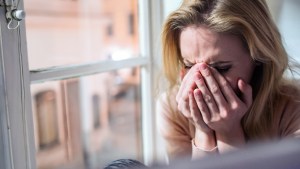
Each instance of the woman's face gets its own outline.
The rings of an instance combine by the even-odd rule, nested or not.
[[[237,94],[238,92],[237,82],[240,77],[249,84],[251,80],[255,65],[248,52],[243,45],[241,39],[233,35],[217,33],[210,31],[207,27],[203,26],[189,26],[182,31],[180,35],[180,45],[181,55],[183,59],[184,64],[187,69],[191,68],[194,64],[199,63],[205,63],[211,67],[215,68],[221,74],[225,77],[232,87]]]

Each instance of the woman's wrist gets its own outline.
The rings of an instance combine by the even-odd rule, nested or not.
[[[199,130],[196,129],[195,136],[192,140],[191,142],[192,146],[192,159],[196,159],[209,155],[214,154],[218,152],[217,144],[216,143],[215,134],[213,130],[210,131],[212,132],[206,132]]]
[[[200,148],[204,150],[210,150],[216,147],[217,146],[216,142],[215,135],[214,131],[212,130],[209,132],[204,132],[200,130],[196,129],[195,133],[194,144],[195,146]]]
[[[195,139],[192,139],[192,143],[191,141],[193,150],[195,149],[199,150],[203,152],[209,153],[214,152],[216,151],[218,147],[216,146],[210,149],[207,149],[196,145],[195,143]]]

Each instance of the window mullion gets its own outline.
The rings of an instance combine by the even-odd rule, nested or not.
[[[142,123],[143,149],[144,161],[147,166],[157,160],[156,143],[156,134],[157,134],[155,118],[155,95],[157,79],[155,78],[159,72],[159,64],[161,60],[159,37],[162,23],[162,0],[154,0],[150,1],[144,0],[139,0],[139,10],[144,12],[140,12],[139,18],[140,28],[140,38],[141,56],[149,58],[150,61],[148,65],[142,69]]]
[[[35,70],[31,71],[30,75],[31,83],[36,83],[44,81],[57,80],[59,80],[67,78],[71,78],[90,75],[93,74],[111,71],[120,69],[125,68],[141,66],[147,65],[149,61],[147,58],[137,57],[138,58],[129,59],[118,61],[106,61],[94,63],[77,65],[57,67],[40,70]]]
[[[1,119],[2,131],[1,136],[3,141],[0,149],[4,148],[5,166],[6,169],[35,169],[35,151],[33,131],[33,125],[31,109],[31,104],[29,76],[29,71],[27,61],[26,41],[25,32],[25,26],[23,20],[20,24],[18,28],[9,30],[7,27],[7,21],[5,17],[5,8],[0,8],[1,16],[0,14],[1,31],[1,62],[2,66],[0,71],[1,75],[1,92],[4,92],[3,98],[1,98],[1,105],[5,105],[5,108],[1,108]],[[19,1],[18,9],[23,9],[23,0]]]
[[[0,62],[0,96],[1,94],[0,101],[0,128],[0,137],[1,135],[0,142],[0,153],[2,156],[2,158],[0,158],[0,168],[5,168],[10,169],[12,164],[11,159],[12,154],[11,151],[9,131],[8,129],[10,125],[9,123],[8,116],[8,108],[7,95],[5,79],[5,72],[4,65],[3,50],[2,39],[0,39],[1,41],[0,49],[1,53]],[[0,37],[2,37],[2,29],[0,29]]]

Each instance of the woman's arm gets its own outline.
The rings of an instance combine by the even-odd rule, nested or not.
[[[173,103],[169,98],[166,93],[163,93],[158,100],[156,105],[157,121],[156,119],[158,131],[164,140],[165,146],[170,163],[171,162],[179,158],[191,158],[191,153],[192,149],[191,144],[191,137],[189,125],[189,121],[177,112],[176,112],[176,103]]]

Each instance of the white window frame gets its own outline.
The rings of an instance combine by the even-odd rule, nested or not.
[[[28,62],[25,26],[24,21],[21,21],[19,28],[12,30],[8,30],[5,14],[4,0],[0,0],[0,92],[1,96],[0,101],[0,135],[0,152],[1,156],[0,161],[0,168],[11,169],[36,169],[33,119],[32,115],[30,85],[33,83],[38,83],[42,81],[46,81],[83,76],[119,69],[131,67],[140,67],[142,71],[142,124],[143,152],[145,164],[151,164],[155,159],[156,139],[155,116],[154,77],[158,70],[160,59],[160,51],[158,45],[162,20],[162,1],[158,0],[139,0],[139,14],[141,57],[120,61],[110,61],[72,66],[65,67],[65,66],[40,70],[29,71]],[[23,9],[23,0],[19,0],[19,4],[18,9]]]

